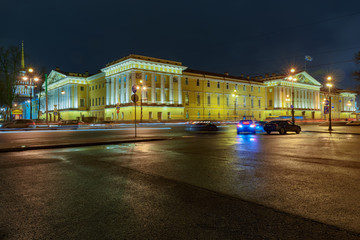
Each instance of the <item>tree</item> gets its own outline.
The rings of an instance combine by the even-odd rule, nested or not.
[[[0,84],[1,89],[0,93],[1,95],[0,102],[0,106],[1,106],[6,108],[6,119],[9,120],[11,119],[11,110],[13,106],[14,99],[16,98],[16,83],[19,77],[19,73],[21,65],[21,48],[14,46],[7,47],[9,48],[0,47]]]
[[[356,64],[360,64],[360,50],[355,56],[355,57],[354,59]],[[360,81],[360,71],[356,71],[352,74],[354,75],[356,80]]]

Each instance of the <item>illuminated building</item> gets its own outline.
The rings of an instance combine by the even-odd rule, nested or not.
[[[48,99],[49,121],[61,119],[85,119],[97,121],[105,120],[128,121],[133,120],[135,115],[134,105],[131,100],[132,86],[143,86],[136,93],[142,101],[142,121],[204,120],[237,120],[245,118],[250,119],[263,120],[271,116],[290,116],[289,93],[290,83],[286,76],[276,75],[254,78],[213,73],[189,69],[179,62],[136,55],[130,55],[106,65],[99,73],[91,75],[65,72],[57,68],[50,73],[48,79]],[[309,119],[319,119],[323,117],[321,111],[322,107],[321,102],[322,97],[321,84],[305,72],[294,74],[298,80],[294,85],[295,116]],[[355,93],[349,92],[342,92],[338,97],[342,99],[349,99],[355,105]],[[139,106],[137,114],[139,120],[141,111]],[[43,93],[40,100],[45,103]],[[45,106],[40,110],[45,113]],[[46,118],[44,113],[41,118]],[[339,112],[345,109],[339,108]],[[339,118],[344,116],[340,113]]]

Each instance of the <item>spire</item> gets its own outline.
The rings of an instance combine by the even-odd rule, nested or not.
[[[24,53],[24,44],[22,40],[22,52],[21,65],[21,69],[25,69]]]

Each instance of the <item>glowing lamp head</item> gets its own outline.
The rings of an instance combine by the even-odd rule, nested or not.
[[[287,78],[290,80],[293,80],[293,77],[291,76]]]
[[[29,80],[28,79],[28,78],[24,76],[23,79],[25,81]]]
[[[327,78],[328,81],[332,80],[332,78],[333,77],[329,76]]]
[[[141,81],[140,79],[140,83],[143,83],[142,79]]]
[[[64,96],[65,92],[64,89],[63,91],[62,89],[61,94],[63,94]]]
[[[143,90],[146,90],[146,87],[143,87]]]
[[[295,69],[293,68],[291,68],[290,72],[293,73],[295,72]]]
[[[136,89],[140,89],[139,85],[138,87],[137,85]]]
[[[28,72],[32,73],[34,71],[31,67],[30,69],[29,67]]]
[[[232,94],[233,97],[235,97],[235,94]]]
[[[297,78],[293,78],[293,81],[297,81]]]
[[[330,89],[333,85],[331,83],[327,83],[326,86],[328,86]]]
[[[40,79],[38,78],[34,78],[34,81],[38,81]]]

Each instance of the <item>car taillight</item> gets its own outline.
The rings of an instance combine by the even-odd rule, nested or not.
[[[244,126],[240,124],[236,125],[239,127],[243,127]]]
[[[250,127],[252,127],[252,128],[256,126],[253,124],[251,124]]]

